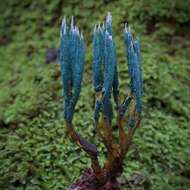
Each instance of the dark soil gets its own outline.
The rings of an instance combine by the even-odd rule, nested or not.
[[[69,190],[119,190],[119,185],[117,181],[108,181],[104,184],[100,184],[97,180],[94,174],[91,169],[87,169],[78,180],[73,183],[70,187]]]
[[[104,184],[100,184],[97,180],[94,174],[91,169],[87,169],[78,180],[77,180],[70,186],[69,190],[120,190],[121,187],[127,187],[131,190],[149,190],[150,188],[150,186],[148,178],[137,172],[133,173],[130,177],[120,176],[117,181],[108,181]]]

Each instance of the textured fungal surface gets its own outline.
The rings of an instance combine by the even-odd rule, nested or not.
[[[85,60],[84,39],[79,30],[74,24],[74,19],[72,16],[70,28],[67,27],[66,18],[63,19],[60,32],[61,39],[60,54],[60,61],[64,95],[64,114],[65,124],[71,139],[77,143],[91,158],[92,169],[85,172],[71,187],[71,189],[91,190],[95,189],[104,190],[116,190],[120,188],[117,182],[117,177],[121,175],[123,170],[123,160],[129,149],[132,142],[132,138],[136,129],[140,126],[142,103],[141,104],[142,88],[141,59],[139,41],[133,38],[130,28],[126,26],[124,32],[125,37],[126,53],[128,69],[128,73],[130,80],[130,90],[126,93],[126,97],[122,102],[120,99],[119,88],[119,82],[117,64],[116,51],[112,27],[112,17],[110,13],[108,13],[105,24],[99,22],[97,27],[96,24],[93,31],[93,82],[96,100],[95,102],[94,115],[94,122],[98,137],[105,146],[107,150],[107,158],[104,166],[101,166],[98,159],[99,154],[95,145],[85,140],[82,136],[77,133],[72,122],[74,114],[75,107],[80,95],[83,69]],[[116,143],[115,141],[112,132],[113,109],[112,98],[113,98],[115,105],[117,114],[118,138]]]
[[[84,63],[85,47],[83,38],[82,33],[79,32],[79,28],[78,27],[74,25],[74,19],[72,16],[71,23],[70,29],[67,25],[66,21],[66,17],[64,17],[61,28],[60,33],[61,38],[60,55],[61,74],[62,78],[64,91],[64,117],[66,121],[71,121],[73,117],[74,111],[74,109],[79,97],[81,88],[81,84],[83,69]]]
[[[135,105],[135,92],[131,94],[131,81],[128,64],[126,40],[126,30],[131,34],[133,45],[137,39],[140,46],[140,65],[143,76],[143,87],[140,111],[142,119],[140,126],[136,131],[128,152],[123,160],[123,171],[121,176],[117,178],[122,190],[139,189],[143,190],[141,176],[145,176],[150,182],[150,186],[143,189],[148,190],[190,190],[190,184],[190,135],[189,131],[190,111],[190,15],[190,1],[181,0],[99,0],[46,0],[30,1],[7,0],[1,1],[0,10],[0,146],[0,190],[67,190],[89,167],[95,176],[99,176],[97,172],[105,169],[114,175],[116,171],[112,171],[112,163],[119,163],[120,153],[124,154],[127,150],[127,132],[133,135],[137,117],[134,113]],[[64,113],[65,97],[63,93],[63,84],[60,66],[60,28],[64,14],[66,18],[67,35],[71,31],[72,14],[74,21],[73,25],[79,27],[79,33],[83,32],[85,47],[85,57],[79,98],[75,106],[71,119],[65,120]],[[106,23],[111,27],[116,57],[117,75],[114,75],[110,100],[112,108],[111,119],[105,118],[102,100],[104,90],[102,88],[104,80],[104,36],[100,36],[101,52],[101,75],[94,81],[94,49],[93,45],[94,29],[96,24],[96,33],[102,29],[102,34],[110,30],[106,28]],[[96,90],[93,84],[96,80],[99,86]],[[68,101],[68,114],[72,102]],[[69,92],[74,93],[74,84]],[[72,141],[68,138],[72,133]],[[108,137],[113,140],[106,141]],[[108,153],[110,162],[107,161]],[[111,161],[114,156],[116,161]],[[107,177],[107,182],[112,177]],[[106,13],[111,10],[111,14]]]

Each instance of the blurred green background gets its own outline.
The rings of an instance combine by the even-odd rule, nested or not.
[[[135,135],[134,141],[138,148],[138,154],[132,149],[125,160],[124,175],[129,176],[134,172],[138,171],[149,179],[150,185],[147,189],[156,190],[190,190],[190,133],[189,129],[190,121],[190,10],[190,0],[184,0],[67,0],[5,0],[0,3],[0,128],[0,190],[58,190],[67,189],[70,183],[78,177],[84,169],[90,166],[89,158],[66,138],[63,117],[63,105],[62,88],[60,78],[60,69],[58,63],[45,64],[45,53],[47,48],[59,48],[59,29],[61,20],[65,14],[69,18],[74,15],[77,24],[83,29],[87,47],[85,69],[83,80],[83,86],[80,99],[77,105],[74,122],[79,133],[92,142],[96,143],[100,152],[100,160],[103,164],[105,151],[104,146],[95,139],[95,130],[93,124],[93,118],[94,96],[92,84],[92,28],[99,20],[103,22],[108,11],[112,12],[113,20],[113,26],[117,50],[121,95],[125,96],[128,83],[128,77],[124,45],[123,24],[127,21],[141,41],[144,88],[143,105],[143,118],[141,127]],[[122,189],[127,190],[127,186]]]

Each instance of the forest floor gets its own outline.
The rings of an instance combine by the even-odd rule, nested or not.
[[[190,122],[190,31],[188,27],[190,18],[187,2],[183,2],[179,5],[174,1],[161,1],[147,5],[145,0],[139,1],[126,0],[112,1],[83,1],[76,0],[64,3],[60,0],[50,1],[46,0],[40,1],[24,1],[8,0],[0,5],[2,15],[0,19],[0,154],[0,190],[58,190],[62,189],[67,190],[71,183],[77,179],[90,165],[90,160],[87,155],[69,141],[65,134],[63,115],[63,99],[59,65],[57,61],[45,64],[47,48],[59,48],[59,29],[62,17],[66,15],[69,19],[71,15],[76,16],[76,22],[83,30],[86,43],[86,62],[81,95],[75,113],[74,124],[77,130],[83,137],[96,144],[100,153],[100,162],[104,164],[105,156],[105,148],[95,137],[95,130],[93,124],[94,94],[92,84],[92,33],[93,27],[99,20],[103,22],[108,11],[112,11],[113,19],[114,38],[116,43],[119,71],[121,97],[124,97],[129,84],[124,45],[123,28],[126,21],[131,25],[135,35],[141,40],[143,78],[143,105],[142,124],[136,133],[134,140],[135,149],[131,149],[125,160],[123,176],[120,180],[124,180],[122,190],[135,189],[125,183],[126,179],[132,179],[134,175],[144,176],[148,182],[147,190],[190,190],[190,132],[189,128]],[[116,128],[112,127],[115,135]]]

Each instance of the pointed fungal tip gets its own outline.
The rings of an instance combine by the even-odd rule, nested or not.
[[[62,24],[61,24],[63,28],[64,24],[66,24],[66,16],[64,16],[62,20]]]
[[[94,33],[96,33],[97,27],[95,23],[94,29]]]
[[[64,18],[62,20],[60,32],[60,33],[61,38],[63,34],[66,34],[66,17],[64,15]]]
[[[75,25],[74,24],[74,16],[72,14],[71,19],[71,24]]]
[[[71,20],[71,30],[73,33],[74,29],[74,17],[72,15]]]
[[[111,23],[112,21],[112,17],[110,12],[109,11],[106,17],[106,23]]]
[[[126,33],[128,29],[127,27],[128,27],[127,21],[124,26],[125,28]]]
[[[84,39],[83,32],[82,30],[81,33],[80,38],[83,39]]]
[[[101,25],[99,20],[98,25],[98,31],[102,30],[101,29]]]
[[[79,31],[79,29],[76,25],[74,28],[74,33],[79,36],[80,36]]]

